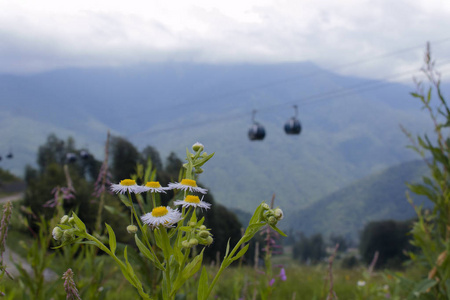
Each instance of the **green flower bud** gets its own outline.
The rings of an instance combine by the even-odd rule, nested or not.
[[[68,220],[69,224],[73,226],[75,226],[76,225],[74,217],[70,217]]]
[[[189,244],[190,246],[194,246],[198,245],[198,240],[194,238],[193,238],[189,240]]]
[[[131,234],[133,234],[137,232],[138,230],[137,226],[133,225],[129,225],[128,227],[127,225],[127,232]]]
[[[190,248],[191,247],[188,241],[184,240],[185,241],[181,241],[183,242],[181,243],[183,248]]]
[[[199,151],[203,151],[204,147],[204,145],[198,142],[196,142],[192,147],[193,151],[197,152]]]
[[[73,229],[68,229],[63,232],[62,238],[63,242],[69,242],[75,239],[75,235]]]
[[[69,220],[69,216],[67,215],[65,215],[61,218],[60,223],[61,224],[66,224]]]
[[[206,237],[210,236],[210,233],[208,231],[202,230],[204,231],[200,231],[199,236],[202,238],[208,238]]]
[[[209,235],[206,239],[207,245],[208,245],[212,244],[213,240],[214,239],[210,236]]]
[[[277,219],[273,216],[272,216],[268,218],[268,223],[271,225],[276,225],[277,223]]]
[[[202,157],[207,157],[209,155],[205,152],[203,152],[202,155]]]
[[[189,221],[189,226],[193,228],[198,224],[195,222],[191,221],[190,223]]]
[[[264,209],[265,210],[269,210],[270,208],[270,206],[268,204],[264,203],[263,202],[262,206]]]
[[[200,174],[203,173],[203,169],[199,168],[195,168],[195,172],[196,174]]]
[[[207,229],[205,225],[202,225],[198,228],[201,230],[206,230]]]
[[[62,238],[64,231],[59,227],[55,227],[52,232],[52,235],[55,240],[60,240]]]
[[[278,208],[274,210],[274,216],[279,220],[283,219],[284,215],[282,210],[279,208]]]

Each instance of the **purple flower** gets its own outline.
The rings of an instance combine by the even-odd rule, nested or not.
[[[280,272],[279,276],[282,281],[286,281],[287,279],[286,275],[285,270],[283,267],[280,271]]]
[[[275,279],[273,278],[272,278],[269,283],[269,286],[271,286],[275,283]]]

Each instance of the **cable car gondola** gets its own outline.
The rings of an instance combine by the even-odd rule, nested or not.
[[[295,116],[291,118],[285,123],[284,128],[286,134],[291,135],[299,135],[301,132],[302,127],[301,126],[300,121],[297,119],[298,111],[297,105],[294,105],[295,112]]]
[[[254,120],[256,110],[253,110],[252,115],[252,120],[253,124],[250,128],[248,132],[248,136],[251,141],[258,140],[263,140],[265,136],[265,131],[264,127]]]
[[[88,159],[90,155],[88,151],[84,150],[81,150],[80,152],[80,156],[83,160],[87,160]]]
[[[67,152],[66,157],[67,162],[72,163],[76,162],[77,160],[77,156],[73,153],[68,153]]]

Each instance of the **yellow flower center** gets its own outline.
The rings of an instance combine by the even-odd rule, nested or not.
[[[151,188],[161,188],[161,186],[159,182],[160,181],[150,181],[152,182],[147,182],[145,186]]]
[[[187,179],[182,179],[181,184],[184,185],[190,186],[193,187],[197,187],[197,185],[195,180]]]
[[[120,185],[127,186],[131,186],[136,184],[136,181],[131,179],[125,179],[120,181]]]
[[[196,204],[200,203],[200,200],[198,196],[188,195],[185,199],[184,201],[190,203],[196,203]]]
[[[167,214],[168,212],[167,208],[163,206],[159,206],[161,207],[157,207],[153,209],[151,213],[153,217],[161,217]]]

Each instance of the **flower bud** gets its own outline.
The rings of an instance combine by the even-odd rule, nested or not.
[[[209,155],[205,152],[203,152],[202,155],[202,157],[207,157]]]
[[[199,168],[195,168],[195,172],[196,174],[200,174],[203,173],[203,169]]]
[[[189,240],[189,244],[190,246],[194,246],[198,245],[198,240],[193,238]]]
[[[188,241],[184,240],[185,241],[181,241],[183,242],[181,243],[183,248],[190,248],[191,247]]]
[[[202,225],[198,228],[201,230],[206,230],[207,229],[205,225]]]
[[[64,232],[63,231],[60,227],[55,227],[52,232],[52,235],[55,240],[60,240],[62,237]]]
[[[131,234],[133,234],[137,232],[138,230],[137,226],[133,225],[128,225],[127,228],[127,232]]]
[[[202,238],[206,238],[211,235],[210,234],[208,231],[204,230],[202,231],[200,231],[199,236]]]
[[[61,218],[60,223],[61,224],[66,224],[69,220],[69,216],[67,215],[65,215]]]
[[[212,244],[213,240],[214,239],[210,236],[209,235],[206,239],[207,245],[208,245]]]
[[[73,226],[75,226],[76,225],[74,217],[70,217],[68,220],[69,224]]]
[[[279,220],[283,219],[284,215],[282,210],[279,208],[278,208],[274,210],[274,216]]]
[[[275,225],[277,224],[277,220],[274,216],[270,216],[272,217],[269,217],[267,222],[271,225]]]
[[[73,230],[74,229],[68,229],[63,232],[62,238],[63,242],[68,242],[72,241],[75,237]]]
[[[264,209],[265,210],[269,210],[270,208],[268,204],[264,203],[263,202],[262,206]]]
[[[191,221],[190,223],[189,221],[189,226],[193,228],[198,224],[195,222]]]
[[[204,147],[204,145],[198,142],[196,142],[192,147],[193,151],[197,152],[199,151],[203,151]]]

